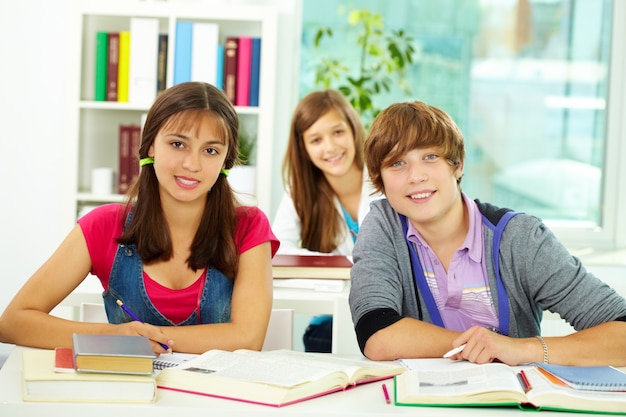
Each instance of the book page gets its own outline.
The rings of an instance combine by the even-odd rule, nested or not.
[[[344,384],[348,384],[350,375],[365,365],[374,369],[381,369],[381,374],[385,374],[384,370],[389,368],[389,364],[369,361],[342,359],[323,354],[315,354],[288,350],[266,351],[262,352],[242,350],[231,352],[215,350],[206,353],[182,366],[188,372],[210,373],[216,376],[287,387],[294,386],[321,379],[330,374],[340,374]]]
[[[268,351],[264,352],[246,351],[228,352],[215,350],[207,352],[199,357],[188,362],[182,367],[183,371],[210,374],[221,377],[287,387],[291,387],[322,378],[326,375],[335,372],[342,372],[343,367],[328,363],[322,360],[314,360],[296,355],[289,355],[290,351]]]
[[[523,390],[517,378],[515,369],[506,365],[494,363],[480,365],[467,362],[448,361],[447,363],[441,362],[442,366],[438,369],[432,368],[433,362],[426,363],[425,369],[420,369],[418,364],[412,364],[413,369],[406,372],[396,378],[398,398],[398,402],[433,404],[475,403],[479,402],[490,403],[501,403],[522,402],[526,399]]]

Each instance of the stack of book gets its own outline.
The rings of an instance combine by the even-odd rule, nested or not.
[[[73,348],[58,348],[54,350],[27,350],[23,352],[23,401],[109,402],[120,402],[124,403],[141,402],[154,402],[157,390],[153,369],[153,361],[156,357],[147,338],[140,336],[126,336],[83,334],[74,334]]]
[[[173,68],[173,85],[189,81],[200,81],[207,82],[223,90],[235,106],[259,106],[259,85],[261,54],[261,38],[248,36],[226,36],[224,43],[220,42],[218,23],[181,21],[176,21]],[[127,102],[135,104],[150,105],[159,93],[166,88],[168,47],[168,35],[159,33],[159,21],[155,18],[144,18],[132,17],[130,21],[130,30],[112,32],[100,31],[96,33],[95,91],[94,96],[95,101],[108,101]]]

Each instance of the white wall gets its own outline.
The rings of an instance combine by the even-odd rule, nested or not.
[[[0,134],[2,146],[0,153],[0,175],[2,198],[0,205],[0,313],[25,281],[49,256],[68,232],[58,221],[64,206],[59,196],[63,189],[62,166],[73,162],[64,160],[63,147],[64,78],[65,48],[64,16],[65,0],[0,0]],[[297,99],[297,75],[300,35],[300,0],[235,0],[228,3],[249,4],[274,4],[279,11],[279,59],[276,98],[276,140],[274,151],[275,170],[271,187],[273,191],[271,220],[282,191],[279,169],[286,141],[290,116]],[[194,0],[215,3],[219,0]]]

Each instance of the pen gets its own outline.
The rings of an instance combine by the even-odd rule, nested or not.
[[[142,322],[132,311],[121,301],[117,298],[116,302],[133,320],[137,321]],[[159,345],[164,349],[169,351],[170,347],[165,344],[159,342]]]
[[[528,393],[532,388],[531,384],[530,383],[524,370],[520,370],[518,374],[518,378],[523,388],[525,393]]]
[[[390,404],[390,399],[389,394],[387,389],[386,384],[383,383],[382,386],[382,388],[385,400],[387,404]]]
[[[463,351],[466,345],[464,344],[447,352],[443,355],[443,358],[448,358],[454,355]]]

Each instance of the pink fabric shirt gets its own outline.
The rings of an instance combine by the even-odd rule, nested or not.
[[[409,222],[407,236],[410,241],[416,243],[417,252],[427,281],[441,315],[446,328],[458,331],[463,331],[474,325],[493,328],[497,328],[499,323],[492,297],[486,270],[483,236],[482,217],[474,201],[463,194],[463,199],[469,215],[470,225],[465,241],[455,253],[447,272],[435,254],[413,225]]]
[[[115,239],[122,235],[122,218],[125,206],[121,204],[107,204],[98,207],[81,217],[78,221],[86,241],[92,264],[91,273],[99,278],[103,288],[107,289],[110,275],[118,244]],[[159,311],[175,323],[180,322],[190,315],[196,307],[198,294],[201,289],[206,268],[198,272],[198,279],[188,287],[176,290],[165,287],[154,281],[144,272],[144,281],[149,298]],[[237,208],[237,227],[235,231],[235,241],[243,239],[239,250],[240,254],[264,242],[271,242],[272,256],[278,251],[279,242],[273,233],[266,215],[259,209],[255,207]],[[248,210],[249,215],[244,215],[244,210]]]

